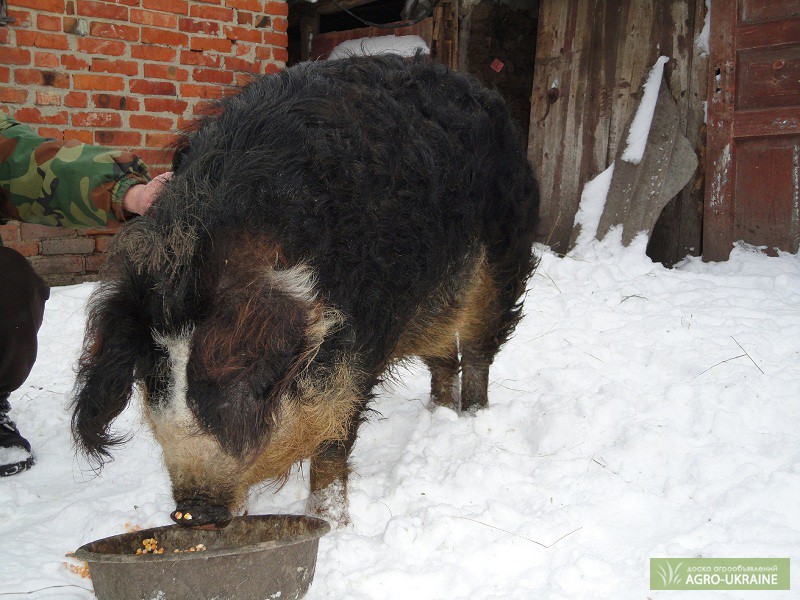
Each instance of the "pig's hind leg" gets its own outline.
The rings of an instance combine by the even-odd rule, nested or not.
[[[461,410],[474,413],[488,404],[489,368],[500,348],[512,334],[521,317],[521,299],[529,276],[535,263],[529,251],[514,263],[507,258],[493,263],[491,259],[484,260],[478,269],[479,278],[478,293],[469,294],[467,311],[468,318],[460,334],[459,342],[461,353]]]
[[[451,347],[445,357],[423,357],[424,362],[431,372],[431,398],[434,404],[440,406],[458,410],[460,403],[460,390],[459,373],[460,367],[458,354],[457,339],[453,337]]]

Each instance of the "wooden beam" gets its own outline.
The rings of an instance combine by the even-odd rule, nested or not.
[[[319,34],[320,18],[319,13],[315,4],[305,3],[300,8],[300,42],[301,46],[300,51],[300,57],[301,61],[308,61],[311,57],[311,49],[314,37]]]
[[[356,8],[365,4],[373,2],[375,0],[338,0],[338,5],[331,0],[320,0],[316,4],[319,14],[324,15],[340,12],[342,9],[341,7],[348,9]]]

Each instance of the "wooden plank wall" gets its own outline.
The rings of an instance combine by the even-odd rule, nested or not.
[[[584,184],[607,167],[614,158],[624,130],[638,103],[642,81],[659,55],[666,55],[671,59],[666,68],[669,87],[678,105],[682,129],[700,156],[704,141],[704,108],[707,62],[694,45],[695,36],[702,28],[705,12],[704,0],[542,0],[540,7],[528,153],[540,180],[542,199],[542,219],[537,238],[559,252],[565,252]],[[652,241],[652,256],[669,264],[689,253],[699,253],[702,233],[702,172],[698,174],[665,210]]]

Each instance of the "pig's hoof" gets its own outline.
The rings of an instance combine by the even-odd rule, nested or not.
[[[341,481],[336,481],[321,490],[312,491],[308,503],[308,511],[315,516],[322,518],[330,522],[333,527],[338,529],[346,527],[350,522],[347,498],[345,486]]]

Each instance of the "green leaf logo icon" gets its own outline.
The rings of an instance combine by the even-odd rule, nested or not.
[[[681,578],[678,571],[683,564],[683,562],[678,563],[674,568],[669,561],[665,561],[667,568],[665,570],[663,565],[659,565],[657,571],[662,580],[664,587],[681,585]]]

